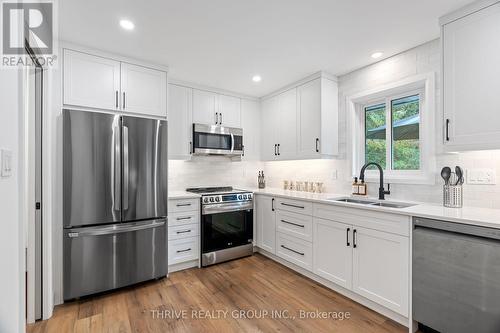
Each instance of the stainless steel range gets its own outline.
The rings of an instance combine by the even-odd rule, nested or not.
[[[234,189],[231,187],[211,187],[207,188],[190,188],[186,191],[201,194],[201,259],[202,266],[206,266],[253,254],[253,196],[252,192]]]

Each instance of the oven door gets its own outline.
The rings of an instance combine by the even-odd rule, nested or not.
[[[198,155],[230,155],[235,156],[243,154],[243,146],[242,129],[236,128],[232,128],[214,125],[193,124],[193,154]]]
[[[250,208],[244,208],[244,206],[240,206],[240,210],[230,211],[207,213],[202,213],[201,233],[202,231],[202,253],[208,253],[244,245],[252,244],[253,238],[253,210],[250,203]],[[222,206],[225,204],[221,204],[216,206]]]

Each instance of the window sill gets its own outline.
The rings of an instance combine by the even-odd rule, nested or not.
[[[435,175],[432,174],[424,175],[425,174],[412,176],[404,175],[386,175],[384,172],[384,184],[396,184],[419,185],[435,185],[436,183]],[[365,183],[374,183],[379,184],[379,176],[377,172],[370,175],[365,174]]]

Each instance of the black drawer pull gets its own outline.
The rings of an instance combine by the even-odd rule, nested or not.
[[[286,206],[297,208],[301,209],[305,209],[305,207],[303,206],[295,205],[293,204],[281,203],[281,205]]]
[[[347,244],[348,248],[350,246],[349,237],[350,228],[347,228],[346,232]]]
[[[302,256],[306,255],[304,253],[294,250],[283,245],[281,245],[281,247],[295,253],[300,255]]]
[[[357,247],[357,243],[356,236],[357,231],[355,228],[353,231],[353,248],[356,248]]]
[[[179,250],[175,251],[178,253],[181,253],[191,251],[191,248],[187,248],[189,249]]]
[[[188,220],[192,218],[191,216],[187,217],[177,217],[176,220]]]
[[[189,230],[184,230],[175,232],[178,234],[188,233],[192,231],[190,228]]]
[[[287,221],[282,219],[281,222],[296,226],[303,228],[305,228],[305,225],[303,225]]]
[[[185,203],[181,204],[176,204],[177,207],[180,207],[191,206],[191,203]]]

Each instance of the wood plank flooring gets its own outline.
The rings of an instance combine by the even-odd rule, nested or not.
[[[168,278],[57,306],[51,319],[27,326],[27,333],[63,332],[117,332],[121,333],[132,332],[148,333],[159,332],[359,332],[408,332],[406,328],[324,287],[261,255],[257,254],[253,256],[201,269],[194,269],[173,273]],[[329,318],[300,318],[301,310],[310,311],[313,316],[318,311]],[[345,315],[344,319],[340,320],[340,315]]]

